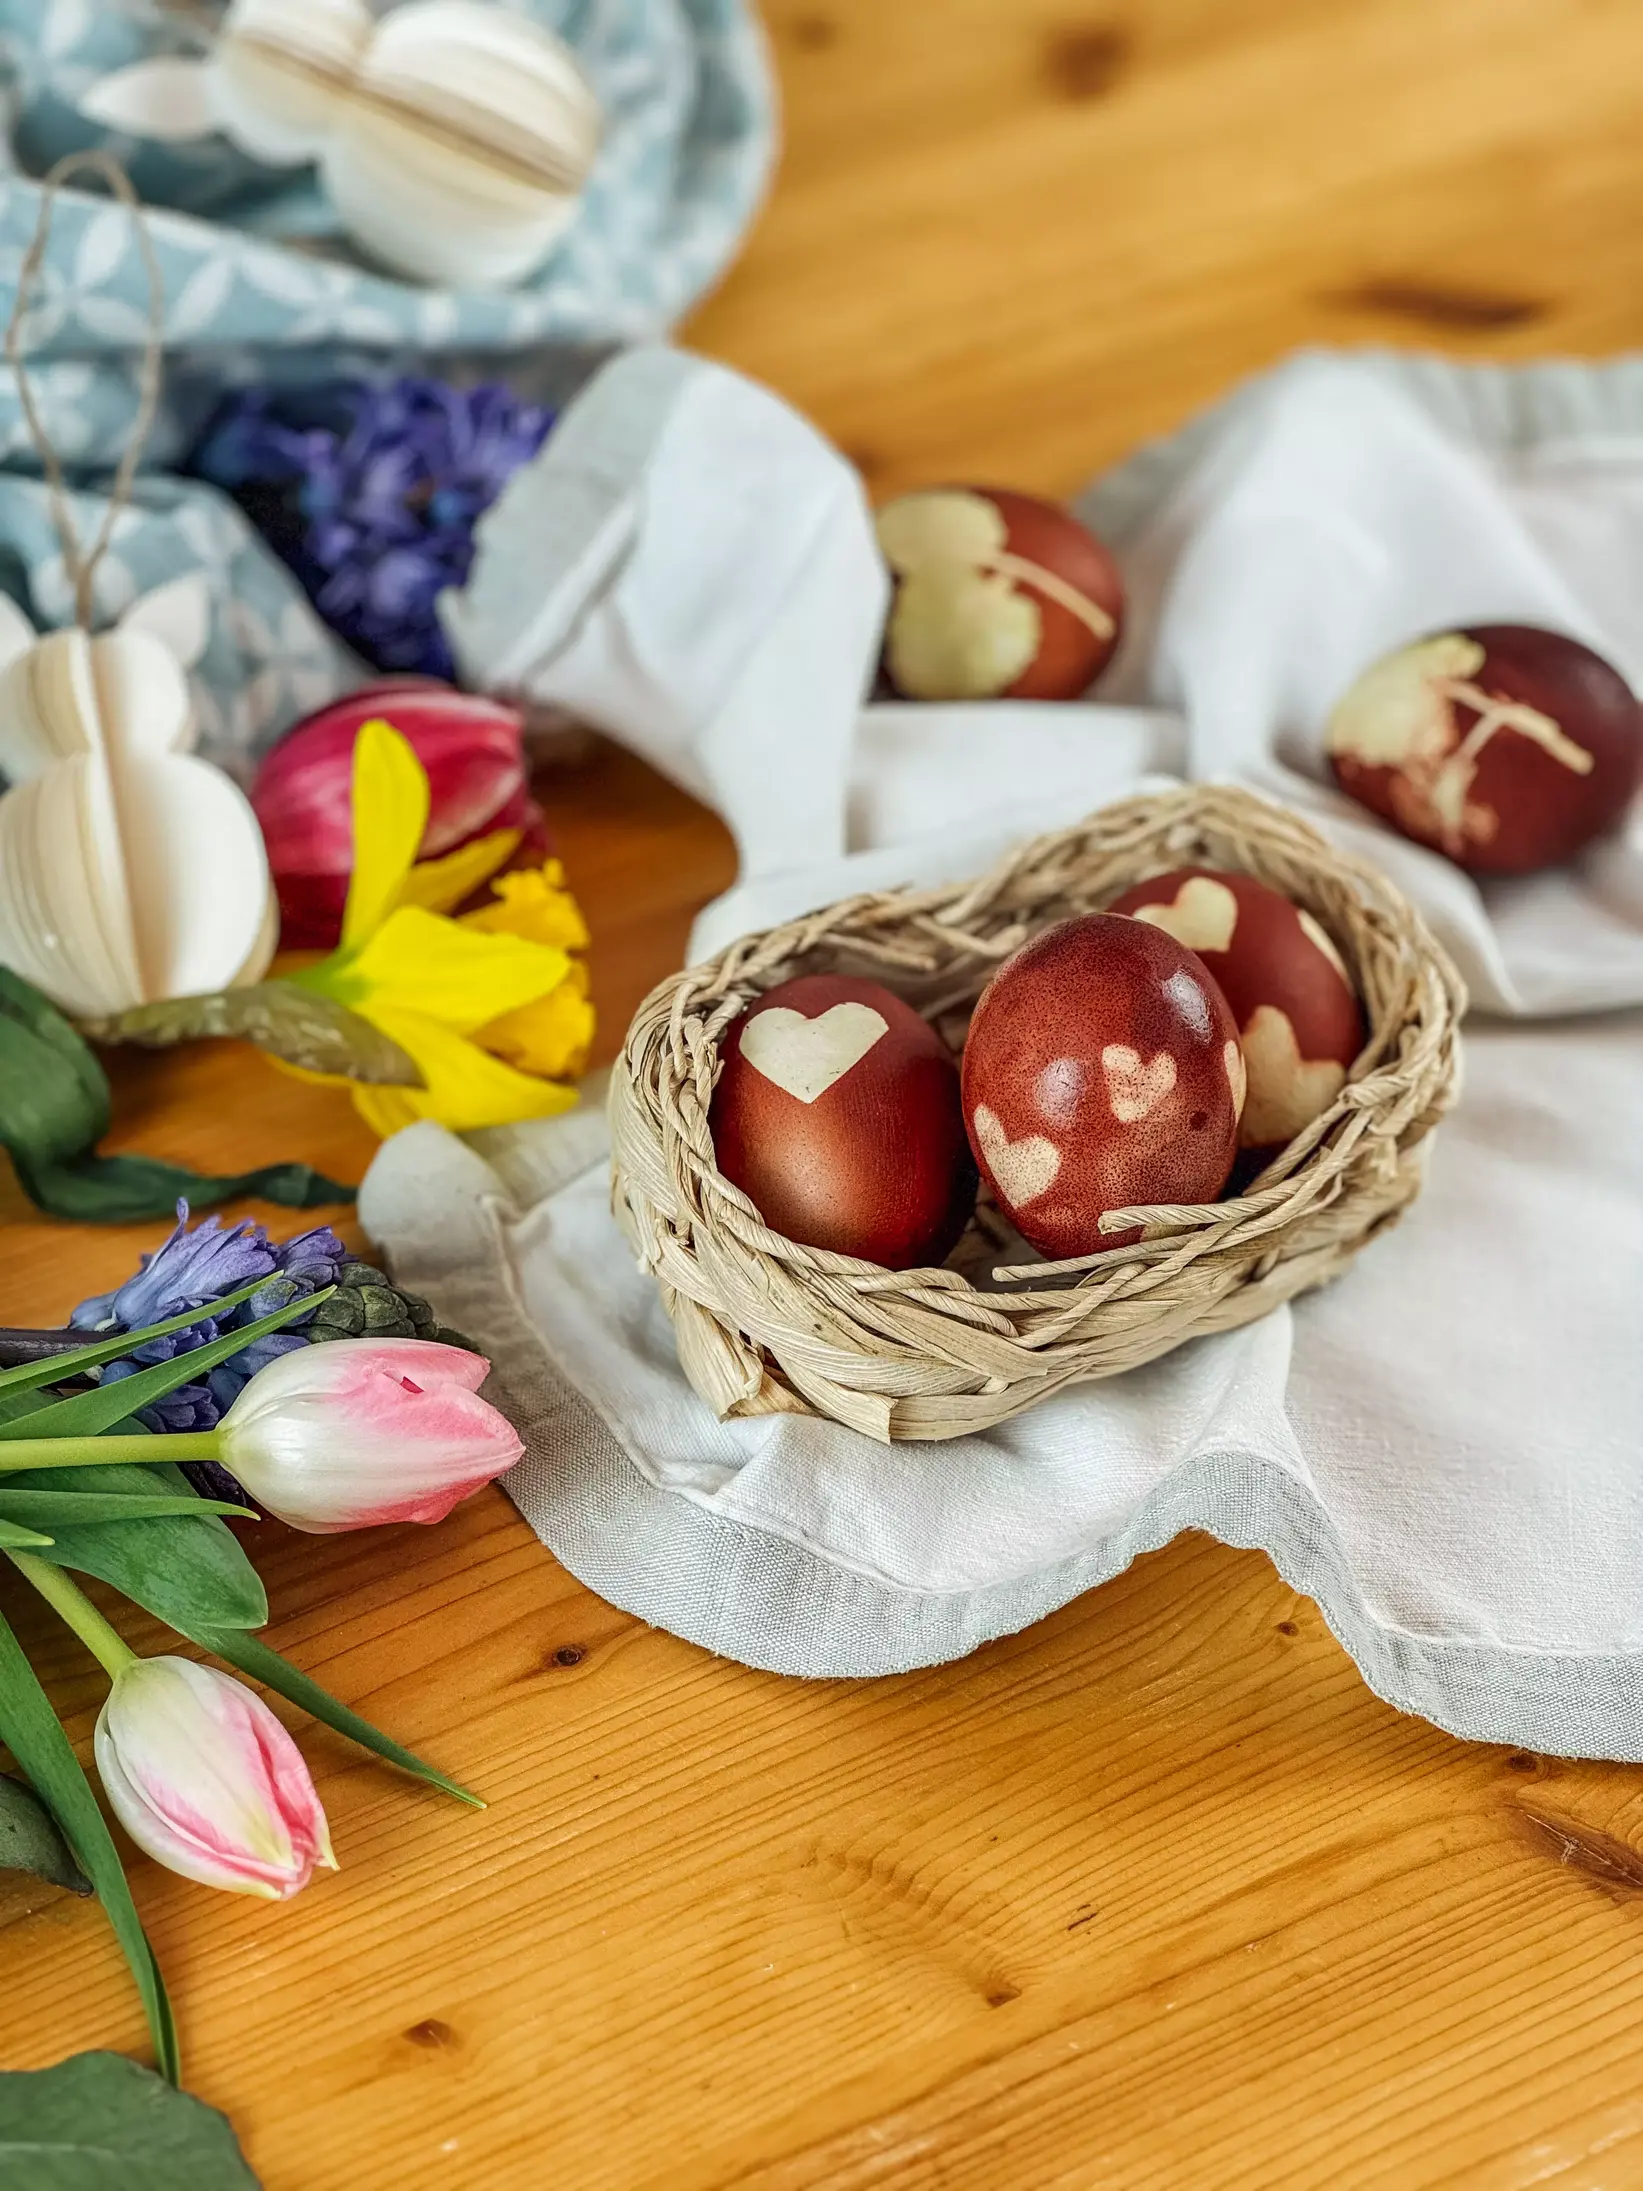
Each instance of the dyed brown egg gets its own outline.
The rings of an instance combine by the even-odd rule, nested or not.
[[[1567,861],[1621,820],[1643,776],[1643,709],[1620,673],[1591,649],[1560,633],[1523,625],[1490,625],[1440,633],[1389,654],[1362,675],[1336,707],[1326,734],[1330,762],[1341,787],[1405,834],[1444,853],[1462,867],[1481,876],[1523,874]]]
[[[807,975],[780,984],[748,1008],[727,1032],[709,1123],[719,1170],[751,1198],[769,1228],[801,1243],[903,1270],[940,1261],[960,1235],[973,1207],[976,1183],[960,1109],[958,1070],[933,1028],[880,983],[834,975]]]
[[[1080,695],[1104,667],[1117,644],[1123,615],[1123,588],[1117,565],[1106,547],[1062,506],[1003,488],[951,487],[910,493],[884,506],[876,516],[879,544],[897,584],[885,638],[885,671],[896,691],[910,700],[953,700],[1004,697],[1063,701]]]
[[[1212,1202],[1222,1190],[1233,1163],[1244,1093],[1243,1061],[1231,1012],[1201,960],[1156,926],[1104,913],[1067,920],[1034,938],[999,969],[975,1009],[963,1059],[963,1109],[973,1148],[998,1200],[1026,1238],[1051,1259],[1078,1257],[1139,1239],[1139,1229],[1102,1234],[1102,1213],[1134,1204]]]
[[[1339,949],[1316,918],[1252,875],[1185,867],[1148,880],[1123,893],[1109,909],[1158,927],[1201,957],[1226,999],[1239,1032],[1247,1076],[1247,1095],[1239,1130],[1239,1146],[1246,1149],[1274,1149],[1288,1142],[1335,1100],[1366,1037],[1361,1006]]]

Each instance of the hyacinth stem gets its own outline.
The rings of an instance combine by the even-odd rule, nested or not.
[[[0,1473],[29,1469],[82,1467],[114,1462],[205,1461],[219,1458],[219,1439],[215,1431],[143,1434],[0,1440]]]
[[[26,1552],[12,1551],[7,1555],[31,1584],[68,1625],[113,1680],[139,1656],[129,1648],[107,1620],[63,1570]]]

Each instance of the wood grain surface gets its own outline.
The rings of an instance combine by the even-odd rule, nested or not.
[[[252,1532],[286,1653],[491,1798],[467,1815],[307,1730],[344,1868],[287,1907],[249,1906],[134,1863],[134,1886],[178,2002],[191,2087],[230,2112],[269,2191],[902,2191],[1625,2190],[1643,2177],[1643,1776],[1455,1742],[1375,1700],[1321,1622],[1261,1558],[1187,1538],[1031,1631],[948,1668],[869,1685],[783,1681],[720,1662],[612,1610],[567,1577],[494,1491],[441,1527],[326,1540]],[[1299,342],[1395,342],[1490,358],[1643,347],[1643,10],[1630,0],[776,0],[767,13],[787,103],[787,161],[745,261],[687,334],[805,405],[883,488],[958,476],[1063,490]],[[608,749],[548,785],[562,846],[592,919],[604,1050],[733,865],[717,823]],[[357,1178],[372,1148],[347,1105],[226,1046],[118,1062],[119,1144],[221,1168],[295,1155]],[[144,2048],[133,1999],[97,1910],[13,1876],[0,1881],[0,2063],[24,2067],[92,2046]],[[112,1232],[47,1224],[4,1189],[0,1321],[49,1320],[129,1268],[151,1228]],[[0,1581],[82,1739],[100,1694],[90,1661]]]

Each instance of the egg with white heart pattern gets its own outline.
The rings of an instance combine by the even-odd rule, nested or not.
[[[1160,928],[1107,912],[1067,919],[1032,939],[995,973],[973,1014],[962,1065],[963,1111],[977,1159],[1000,1205],[1029,1242],[1051,1259],[1077,1258],[1142,1238],[1139,1228],[1102,1233],[1103,1213],[1140,1204],[1212,1202],[1224,1187],[1234,1160],[1244,1092],[1243,1060],[1232,1012],[1200,959]]]
[[[1249,1088],[1239,1130],[1240,1148],[1271,1151],[1287,1143],[1336,1099],[1365,1040],[1364,1016],[1350,974],[1334,940],[1314,916],[1253,875],[1194,867],[1173,870],[1129,888],[1108,909],[1160,928],[1199,956],[1227,999],[1239,1032]]]
[[[762,995],[732,1024],[721,1045],[722,1068],[708,1118],[718,1169],[747,1194],[770,1229],[792,1240],[901,1270],[940,1262],[955,1243],[973,1209],[976,1181],[960,1110],[958,1069],[935,1030],[890,989],[870,980],[827,974],[797,976]]]

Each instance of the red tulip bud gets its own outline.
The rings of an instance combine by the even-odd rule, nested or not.
[[[264,835],[282,914],[282,942],[288,947],[330,949],[337,943],[353,856],[350,801],[354,742],[364,721],[383,715],[404,734],[429,776],[430,812],[419,858],[435,859],[482,835],[509,828],[522,833],[517,853],[538,865],[550,848],[544,818],[529,792],[522,743],[523,719],[516,710],[491,698],[460,692],[433,680],[400,679],[375,682],[322,709],[293,728],[264,759],[252,790],[252,803]]]

